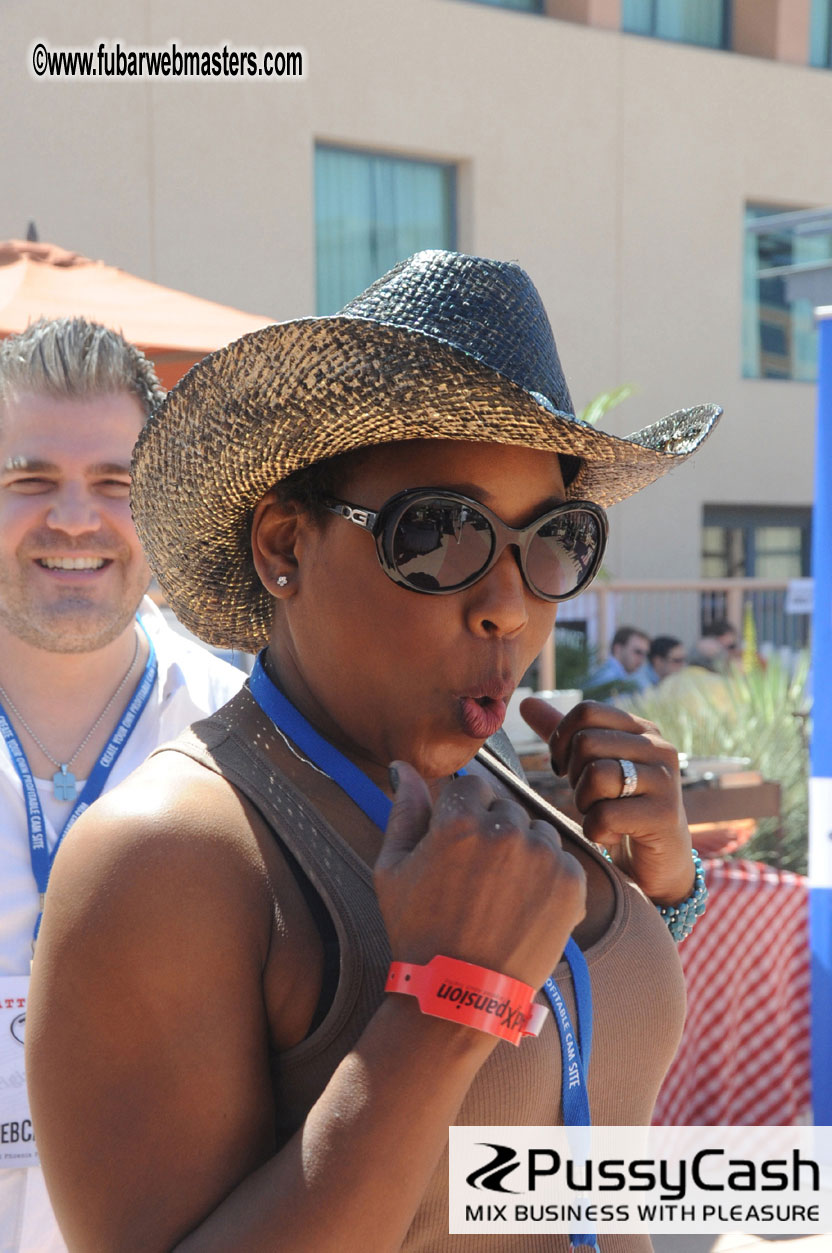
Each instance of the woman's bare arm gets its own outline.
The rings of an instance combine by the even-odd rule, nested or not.
[[[292,1014],[291,999],[305,972],[288,966],[267,1011],[263,971],[293,949],[274,922],[268,884],[239,831],[239,802],[222,781],[184,787],[154,761],[85,816],[57,860],[37,956],[27,1026],[27,1063],[37,1138],[56,1212],[71,1250],[188,1250],[376,1250],[398,1249],[447,1138],[447,1129],[479,1067],[495,1046],[494,1037],[421,1015],[411,998],[387,997],[294,1138],[276,1154],[273,1133],[274,1099],[268,1064],[269,1033]],[[498,969],[539,987],[584,909],[582,873],[545,824],[532,824],[514,803],[496,800],[481,779],[459,780],[434,809],[418,776],[404,766],[401,798],[380,861],[377,886],[395,957],[421,962],[439,951]]]

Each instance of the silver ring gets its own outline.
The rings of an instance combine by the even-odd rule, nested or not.
[[[625,759],[619,759],[619,764],[621,768],[623,779],[621,790],[619,794],[619,799],[630,797],[635,793],[638,782],[638,774],[635,766],[632,761]]]

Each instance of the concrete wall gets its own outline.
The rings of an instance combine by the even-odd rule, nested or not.
[[[4,120],[3,168],[0,177],[0,238],[20,236],[33,217],[43,238],[207,297],[280,319],[314,313],[313,151],[315,139],[460,163],[459,244],[465,250],[518,260],[530,271],[548,306],[576,404],[623,380],[637,383],[640,393],[609,418],[608,427],[624,434],[684,404],[716,398],[727,410],[722,427],[697,460],[615,511],[608,567],[618,576],[698,576],[702,502],[805,503],[811,499],[814,389],[806,384],[741,379],[742,206],[747,199],[791,207],[832,204],[832,167],[825,156],[832,127],[832,74],[792,64],[660,42],[566,21],[451,0],[284,0],[229,8],[225,0],[83,0],[74,6],[43,0],[36,15],[26,0],[5,0],[0,17],[0,115]],[[47,81],[30,75],[29,48],[40,37],[51,46],[95,47],[104,38],[135,46],[169,44],[304,49],[305,79]],[[610,3],[585,6],[589,20],[609,20]]]

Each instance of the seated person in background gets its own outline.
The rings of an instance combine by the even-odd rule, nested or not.
[[[718,673],[726,670],[729,663],[739,658],[741,651],[738,630],[726,619],[714,619],[704,626],[701,637],[688,658],[688,664]]]
[[[590,674],[584,682],[584,690],[598,699],[610,699],[619,693],[625,694],[644,690],[652,682],[647,673],[646,665],[650,643],[650,638],[646,633],[632,626],[622,626],[617,629],[611,642],[610,654],[605,661]]]
[[[685,664],[686,660],[684,645],[677,637],[663,635],[654,637],[650,644],[646,671],[651,685],[655,686],[668,676],[679,672]]]

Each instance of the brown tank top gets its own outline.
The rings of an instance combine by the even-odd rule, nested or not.
[[[305,1040],[272,1058],[278,1147],[301,1125],[343,1057],[350,1051],[381,1001],[391,953],[368,867],[274,764],[267,752],[277,733],[246,688],[229,703],[161,751],[180,751],[228,780],[254,804],[282,847],[292,855],[319,896],[334,924],[339,946],[339,978],[334,998],[323,1020]],[[488,765],[517,791],[524,802],[557,827],[565,844],[578,843],[602,864],[615,893],[615,913],[607,932],[585,952],[593,993],[593,1041],[588,1086],[593,1123],[608,1125],[647,1125],[659,1087],[678,1045],[684,1021],[684,981],[675,946],[655,907],[581,835],[579,829],[488,756]],[[483,1066],[468,1091],[456,1121],[460,1125],[551,1125],[561,1123],[561,1056],[557,1029],[550,1014],[539,1037],[526,1039],[520,1048],[498,1047]],[[568,1253],[569,1239],[564,1235],[453,1237],[448,1234],[448,1163],[446,1151],[434,1172],[402,1248],[409,1253],[503,1253]],[[648,1236],[604,1236],[602,1253],[643,1253],[651,1247]],[[576,1014],[569,966],[563,960],[554,973],[571,1015]]]

